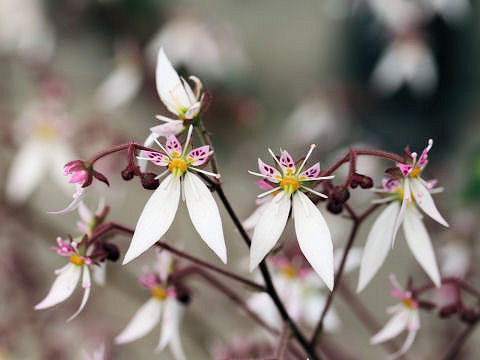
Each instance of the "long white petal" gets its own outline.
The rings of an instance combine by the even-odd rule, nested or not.
[[[447,227],[449,226],[445,219],[441,215],[436,207],[432,197],[429,190],[422,184],[422,182],[416,179],[410,181],[411,188],[415,198],[415,201],[420,208],[429,216],[436,221],[443,225]]]
[[[148,249],[165,234],[173,222],[175,214],[177,210],[180,197],[180,180],[171,174],[164,180],[151,196],[144,208],[137,223],[135,231],[129,248],[124,259],[123,264],[128,263]]]
[[[377,344],[391,339],[395,337],[401,333],[401,332],[407,328],[409,314],[409,310],[403,310],[403,309],[396,314],[395,314],[379,332],[370,339],[370,344]]]
[[[421,215],[413,204],[407,207],[404,221],[403,228],[407,242],[414,256],[435,284],[438,288],[441,284],[440,276],[434,253],[429,235],[421,219]]]
[[[411,199],[411,194],[410,189],[409,182],[408,178],[405,178],[403,188],[403,197],[401,205],[400,210],[396,218],[393,233],[392,232],[391,244],[392,248],[393,248],[398,231],[400,227],[403,222],[407,205]]]
[[[160,352],[175,338],[179,339],[179,329],[180,323],[184,313],[184,306],[180,304],[177,300],[168,298],[166,302],[161,325],[161,333],[159,343],[154,352]],[[185,359],[185,355],[183,354],[183,350],[179,349],[182,351],[179,351],[180,359]],[[175,359],[179,360],[178,358]]]
[[[67,267],[63,268],[61,273],[58,275],[46,297],[38,304],[35,306],[35,310],[43,309],[54,306],[70,297],[78,283],[81,273],[81,267],[73,264],[69,263]]]
[[[249,217],[242,222],[244,229],[248,231],[254,228],[258,222],[261,216],[264,212],[267,207],[269,198],[268,200],[267,198],[267,202],[263,202],[263,203],[257,206],[257,207],[252,213]]]
[[[160,320],[162,308],[162,301],[156,298],[152,297],[138,309],[124,330],[114,339],[115,343],[120,344],[131,342],[136,340],[142,337],[151,331],[153,328]]]
[[[91,284],[90,273],[88,266],[83,266],[83,268],[82,287],[84,287],[84,294],[80,305],[78,309],[67,321],[68,322],[69,322],[79,315],[85,306],[89,297],[91,288]]]
[[[360,267],[359,281],[358,283],[357,292],[361,292],[372,279],[384,262],[391,246],[391,241],[393,234],[396,218],[400,210],[399,202],[395,201],[386,207],[374,223],[368,235]]]
[[[388,360],[393,360],[398,358],[406,353],[410,348],[412,346],[416,336],[417,330],[412,330],[414,331],[409,331],[409,332],[405,341],[401,348],[396,352],[388,356]]]
[[[33,140],[29,141],[27,141],[19,150],[12,160],[11,166],[9,170],[6,182],[6,195],[9,201],[16,203],[22,203],[30,196],[45,174],[49,160],[47,155],[49,145],[42,142]]]
[[[286,193],[282,191],[271,200],[258,221],[253,234],[250,252],[250,263],[249,268],[252,272],[274,246],[280,237],[285,227],[290,209],[290,198]]]
[[[156,83],[157,91],[162,101],[169,110],[173,113],[178,114],[180,110],[177,105],[179,105],[187,109],[192,105],[178,75],[164,52],[163,48],[160,48],[157,59],[156,76]]]
[[[202,239],[217,255],[225,264],[227,260],[226,248],[225,244],[222,224],[220,214],[216,203],[211,193],[205,184],[200,180],[198,176],[186,171],[183,183],[186,203],[192,223]]]
[[[334,269],[333,246],[329,229],[327,224],[320,211],[304,193],[297,191],[293,196],[293,212],[295,224],[295,229],[300,247],[307,260],[322,279],[330,290],[333,290],[334,280]]]

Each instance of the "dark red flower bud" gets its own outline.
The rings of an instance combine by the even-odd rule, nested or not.
[[[115,262],[119,259],[120,255],[120,251],[117,245],[110,243],[104,243],[104,245],[103,246],[106,253],[106,259],[110,261]]]
[[[188,288],[184,285],[179,283],[175,283],[174,286],[177,300],[185,305],[186,305],[190,302],[191,298],[191,292],[189,288]]]
[[[142,176],[141,180],[142,182],[142,186],[146,189],[150,190],[154,190],[158,188],[159,184],[159,180],[155,178],[156,176],[156,174],[152,173],[143,173]]]
[[[350,195],[348,189],[342,186],[335,186],[331,192],[330,195],[330,199],[335,202],[338,203],[342,204],[346,202],[349,199]]]
[[[461,321],[466,323],[471,324],[475,323],[479,318],[479,314],[476,310],[467,308],[463,310],[460,317]]]
[[[439,316],[442,318],[447,318],[455,314],[459,311],[459,307],[457,303],[453,304],[452,304],[442,307],[439,311]]]
[[[360,186],[363,190],[364,189],[372,188],[374,184],[373,181],[373,179],[371,177],[363,175],[362,181],[360,182]]]
[[[135,176],[135,172],[132,170],[127,166],[123,171],[122,169],[121,175],[123,179],[123,180],[127,181],[131,180]]]
[[[343,210],[343,204],[335,201],[329,201],[327,205],[327,210],[330,212],[334,214],[340,214]]]

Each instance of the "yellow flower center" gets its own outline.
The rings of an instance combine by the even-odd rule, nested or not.
[[[289,278],[294,278],[297,276],[298,272],[296,268],[292,265],[288,265],[281,269],[281,273],[285,276]]]
[[[187,169],[187,164],[185,160],[181,158],[174,158],[176,159],[172,159],[169,163],[168,168],[172,173],[173,174],[178,177],[178,178],[182,176],[183,174]]]
[[[296,177],[292,177],[288,176],[282,179],[280,183],[280,187],[286,192],[289,194],[291,194],[297,190],[300,186],[298,181]]]
[[[419,176],[422,170],[419,168],[415,167],[411,172],[409,175],[411,178],[415,178]]]
[[[83,258],[76,254],[71,255],[71,256],[69,261],[74,264],[78,266],[83,266],[85,264],[85,260]]]
[[[407,308],[411,309],[415,308],[415,303],[412,299],[408,298],[406,298],[402,300],[402,302]]]
[[[38,125],[36,129],[36,133],[38,137],[39,138],[44,141],[51,141],[57,136],[57,132],[55,126],[52,124],[48,122],[43,122]]]
[[[159,286],[155,286],[151,291],[152,296],[160,300],[162,300],[166,299],[167,295],[165,289]]]

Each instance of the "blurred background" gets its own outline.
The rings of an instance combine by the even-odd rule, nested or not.
[[[47,211],[58,210],[70,201],[72,192],[61,167],[71,159],[85,158],[111,145],[133,140],[143,142],[151,127],[159,124],[154,115],[167,113],[156,93],[154,78],[156,53],[161,45],[180,74],[198,76],[213,98],[203,119],[212,136],[222,172],[225,187],[241,217],[246,218],[255,207],[255,196],[259,191],[247,169],[255,170],[257,157],[268,158],[267,147],[288,149],[296,159],[305,154],[310,143],[318,145],[313,157],[326,169],[351,146],[380,148],[400,154],[406,145],[420,153],[431,137],[434,141],[426,177],[435,177],[447,191],[435,197],[440,210],[452,225],[448,231],[430,221],[426,221],[444,274],[462,275],[478,286],[480,172],[480,109],[478,102],[480,87],[480,28],[478,3],[467,0],[315,0],[295,1],[175,0],[0,0],[0,359],[83,359],[82,350],[91,353],[104,343],[111,359],[171,359],[168,350],[154,355],[159,330],[132,344],[113,347],[112,340],[150,294],[136,282],[143,266],[156,259],[152,253],[130,265],[108,264],[106,286],[95,286],[84,313],[66,326],[65,321],[80,303],[80,291],[56,308],[37,312],[32,307],[43,298],[55,277],[53,271],[65,263],[51,248],[57,236],[76,235],[77,212],[62,216],[48,215]],[[250,343],[268,343],[266,335],[219,293],[192,279],[193,298],[182,326],[182,339],[188,359],[222,359],[231,347],[247,349]],[[102,196],[111,207],[109,218],[133,227],[150,193],[136,181],[124,182],[119,175],[125,164],[125,157],[115,156],[98,163],[99,169],[111,179],[111,187],[95,184],[86,201],[94,209]],[[401,239],[374,280],[359,298],[382,324],[389,318],[384,309],[396,302],[390,297],[388,274],[393,271],[404,284],[410,274],[419,285],[428,281]],[[371,334],[365,330],[340,297],[334,302],[341,323],[334,336],[327,334],[324,342],[337,345],[363,359],[384,359],[385,349],[367,344]],[[465,326],[456,319],[441,320],[433,314],[422,314],[422,329],[410,353],[412,359],[435,359],[447,342]],[[198,239],[183,205],[166,237],[171,243],[215,263],[219,262]],[[222,208],[230,268],[246,275],[247,250]],[[321,207],[334,235],[335,247],[342,247],[348,231],[348,220],[328,213]],[[370,175],[379,186],[385,169],[392,164],[364,158],[359,163],[359,172]],[[467,343],[461,358],[474,360],[480,350],[480,332]],[[368,191],[352,190],[353,203],[360,209],[366,209],[372,197]],[[372,218],[361,229],[356,245],[363,246]],[[353,271],[346,279],[355,288],[358,271]],[[119,236],[117,242],[124,252],[129,239]],[[281,240],[295,242],[291,227]],[[233,285],[247,299],[249,290]]]

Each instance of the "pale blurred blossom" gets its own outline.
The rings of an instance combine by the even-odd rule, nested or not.
[[[402,33],[415,27],[421,24],[429,18],[430,14],[427,7],[420,1],[414,0],[368,0],[368,3],[372,12],[378,21],[393,33]]]
[[[402,85],[408,86],[416,96],[428,96],[436,89],[438,81],[437,64],[435,59],[430,49],[422,38],[414,35],[395,38],[384,51],[377,63],[373,72],[371,79],[373,86],[383,95],[388,96],[400,89]]]
[[[243,72],[247,64],[247,58],[244,51],[243,46],[239,40],[233,27],[223,24],[215,24],[204,21],[187,12],[171,17],[169,21],[163,25],[156,35],[150,41],[147,48],[147,57],[153,65],[159,47],[164,47],[174,66],[186,65],[190,71],[209,77],[217,78],[235,73]]]
[[[69,138],[71,120],[65,111],[63,104],[55,99],[49,98],[43,101],[37,101],[27,105],[15,124],[15,136],[19,141],[19,149],[12,159],[6,182],[6,194],[9,201],[19,204],[25,202],[35,190],[48,176],[63,190],[67,193],[73,192],[73,186],[65,181],[63,169],[65,164],[75,156]]]
[[[45,13],[45,3],[41,0],[2,0],[0,3],[0,53],[19,55],[29,60],[47,60],[52,56],[55,45],[55,38],[53,30]]]
[[[301,144],[316,142],[323,148],[328,148],[333,146],[343,139],[342,134],[344,129],[348,127],[349,115],[345,105],[339,99],[327,94],[319,94],[316,96],[305,98],[297,105],[289,116],[287,120],[283,131],[290,141],[297,141],[296,145],[300,146]]]
[[[136,45],[130,42],[118,44],[114,60],[114,65],[111,72],[99,86],[96,91],[94,96],[97,106],[104,111],[112,111],[120,107],[128,104],[140,91],[143,80],[143,75],[139,50]]]
[[[430,5],[433,11],[439,14],[448,21],[452,23],[458,23],[464,20],[470,16],[471,6],[469,0],[423,0]]]

